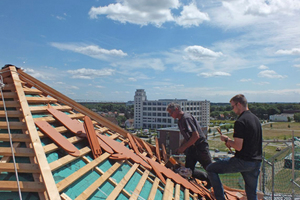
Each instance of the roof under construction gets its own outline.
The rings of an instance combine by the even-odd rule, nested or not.
[[[134,136],[123,129],[27,74],[20,69],[8,64],[0,72],[1,77],[0,126],[0,193],[1,199],[48,199],[52,200],[61,199],[168,199],[214,199],[210,192],[197,180],[193,179],[189,180],[184,178],[165,166],[169,158],[164,152],[164,146],[158,143],[154,146]]]

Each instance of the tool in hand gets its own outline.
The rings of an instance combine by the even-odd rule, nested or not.
[[[218,131],[220,135],[223,135],[220,129],[221,128],[217,128],[217,132]],[[230,153],[233,153],[230,147],[229,149]]]

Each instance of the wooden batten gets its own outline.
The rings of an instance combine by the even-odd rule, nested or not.
[[[5,117],[7,113],[8,117],[23,117],[23,113],[20,111],[7,111],[6,114],[4,110],[0,110],[0,117]]]
[[[39,166],[36,164],[19,163],[17,163],[16,166],[19,173],[39,173],[40,171]],[[15,172],[14,169],[14,163],[1,163],[0,166],[0,172]]]
[[[58,183],[57,182],[57,187],[60,192],[73,183],[78,179],[89,171],[91,170],[98,165],[104,160],[110,156],[110,155],[111,154],[105,153],[99,157],[89,163],[85,166],[80,169],[68,177],[67,177],[63,180]]]
[[[41,192],[45,191],[45,185],[43,183],[37,182],[30,182],[20,181],[19,183],[21,190],[21,191],[26,192]],[[18,186],[16,181],[0,181],[0,183],[2,190],[13,191],[18,191]],[[61,199],[59,198],[57,198],[57,200]]]
[[[16,92],[19,100],[19,104],[21,107],[23,112],[24,118],[31,141],[33,141],[32,145],[35,156],[41,170],[40,172],[42,177],[44,181],[44,187],[47,194],[49,198],[54,200],[59,199],[60,199],[59,193],[56,187],[56,185],[52,175],[51,170],[48,163],[38,134],[31,114],[25,95],[22,85],[15,67],[14,66],[10,66],[9,68],[11,72],[12,79],[15,86]]]

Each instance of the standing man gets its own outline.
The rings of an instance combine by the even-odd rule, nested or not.
[[[230,103],[234,112],[238,115],[238,119],[234,122],[234,128],[233,139],[231,139],[225,135],[221,135],[221,140],[225,142],[226,146],[234,148],[236,152],[234,157],[227,159],[218,161],[209,165],[207,168],[207,171],[213,187],[216,199],[219,200],[225,200],[224,194],[224,190],[222,185],[218,174],[231,173],[235,173],[239,172],[242,174],[245,184],[245,189],[248,200],[257,200],[257,189],[258,177],[260,172],[260,168],[262,159],[262,128],[259,120],[248,108],[248,104],[246,99],[244,95],[239,94],[230,99]]]
[[[177,153],[185,153],[186,157],[185,167],[191,169],[193,173],[192,176],[200,180],[207,182],[206,189],[211,187],[210,181],[206,172],[203,172],[199,170],[195,170],[195,166],[198,161],[202,165],[204,169],[212,162],[208,144],[206,137],[197,121],[191,114],[185,113],[182,111],[180,105],[175,103],[170,103],[167,107],[167,111],[171,117],[178,120],[178,125],[179,129],[185,140],[183,144],[178,148]]]

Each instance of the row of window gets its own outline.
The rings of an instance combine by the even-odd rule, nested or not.
[[[157,106],[155,105],[161,106],[159,105],[166,106],[170,103],[172,102],[167,102],[151,101],[147,101],[142,103],[144,104],[142,105]],[[201,102],[184,102],[183,101],[182,106],[197,106],[201,105]],[[209,103],[206,104],[209,105]]]
[[[170,124],[172,123],[172,119],[168,118],[143,118],[143,123],[170,123]]]

